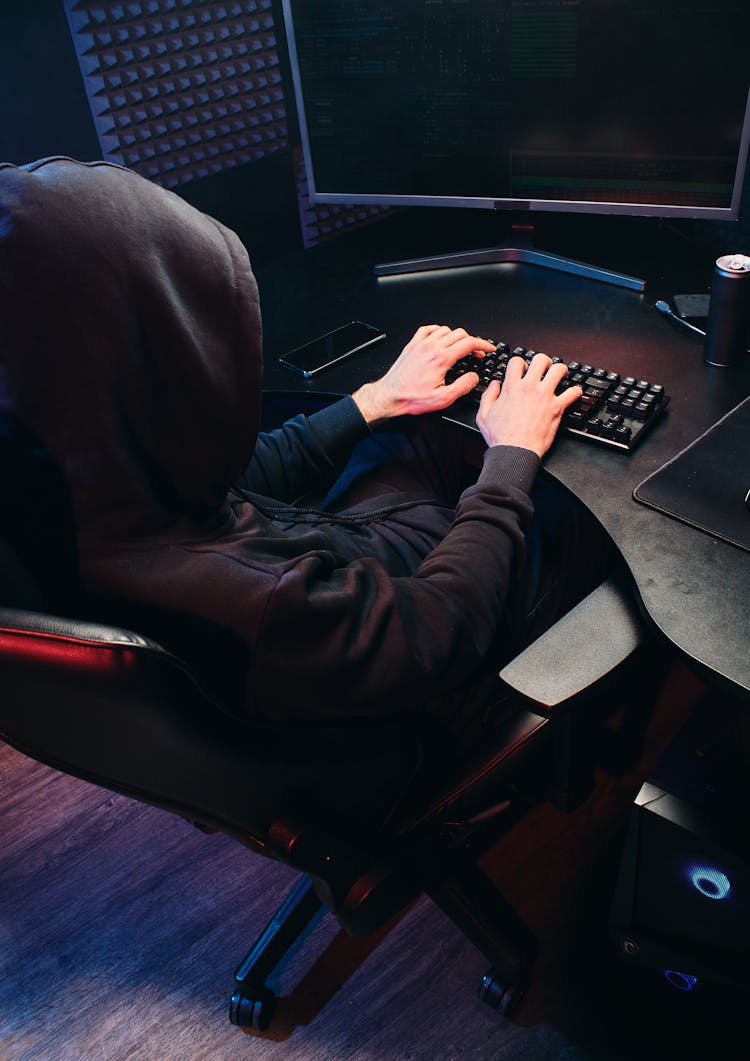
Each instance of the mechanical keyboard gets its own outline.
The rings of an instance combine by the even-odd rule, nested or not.
[[[583,396],[567,410],[561,423],[560,432],[625,453],[630,452],[659,418],[670,401],[662,385],[646,380],[620,376],[617,372],[575,360],[567,362],[563,358],[550,355],[554,363],[565,363],[569,371],[557,391],[579,383],[583,390]],[[508,360],[514,356],[522,356],[529,363],[537,351],[518,346],[512,349],[505,342],[499,342],[495,352],[480,358],[470,356],[459,361],[445,378],[448,384],[467,371],[476,371],[480,378],[479,385],[466,397],[478,405],[482,394],[492,379],[503,381]]]

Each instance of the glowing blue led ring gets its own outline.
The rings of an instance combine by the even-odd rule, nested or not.
[[[727,898],[731,890],[730,882],[726,874],[717,868],[703,865],[690,868],[689,878],[693,886],[703,895],[708,898],[718,900]]]
[[[694,975],[680,972],[675,970],[665,969],[664,976],[670,985],[682,991],[691,991],[696,987],[697,979]]]

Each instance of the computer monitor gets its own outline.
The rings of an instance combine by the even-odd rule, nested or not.
[[[284,0],[284,16],[309,190],[313,202],[637,215],[665,218],[737,219],[750,137],[750,107],[745,4],[734,0],[391,0]],[[428,268],[462,263],[449,255]]]

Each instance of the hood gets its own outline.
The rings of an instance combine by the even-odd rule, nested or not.
[[[85,163],[57,156],[24,166],[0,165],[0,408],[22,432],[31,432],[56,463],[68,488],[78,542],[111,541],[162,533],[179,521],[203,525],[222,510],[227,490],[248,463],[255,444],[259,418],[262,357],[258,291],[246,252],[236,234],[176,196],[129,170],[105,162]]]

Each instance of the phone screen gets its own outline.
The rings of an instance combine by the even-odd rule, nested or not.
[[[683,319],[690,321],[701,321],[705,328],[705,320],[708,315],[710,294],[678,294],[673,296],[673,302],[676,314]]]
[[[303,375],[309,377],[350,355],[385,338],[385,333],[375,326],[359,321],[352,321],[290,351],[279,358],[279,362],[286,367]]]

